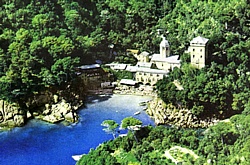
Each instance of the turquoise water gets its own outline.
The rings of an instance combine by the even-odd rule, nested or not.
[[[50,124],[40,121],[32,120],[25,126],[21,128],[15,128],[10,131],[0,132],[0,165],[74,165],[76,162],[72,159],[71,155],[85,154],[89,152],[90,148],[94,148],[104,141],[112,139],[112,135],[105,133],[101,124],[103,120],[112,119],[121,124],[122,119],[129,116],[133,116],[134,113],[143,109],[139,104],[142,101],[150,100],[150,97],[135,96],[127,95],[110,95],[108,96],[93,96],[89,97],[86,107],[79,111],[80,117],[80,122],[69,126],[65,126],[61,124]],[[143,112],[135,117],[143,121],[144,125],[153,124],[153,121]]]

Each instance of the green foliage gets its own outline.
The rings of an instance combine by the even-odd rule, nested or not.
[[[113,120],[104,120],[101,125],[107,128],[102,129],[104,130],[104,131],[108,133],[112,133],[114,138],[115,138],[116,128],[120,125]]]
[[[17,1],[3,1],[1,5],[0,38],[0,60],[1,64],[0,71],[1,90],[0,99],[12,101],[19,101],[26,98],[29,95],[52,85],[58,85],[72,80],[75,76],[74,67],[80,62],[84,61],[82,57],[85,52],[89,51],[93,44],[81,41],[79,43],[79,36],[81,36],[90,42],[93,40],[90,36],[91,31],[93,31],[92,23],[95,21],[87,20],[87,18],[91,18],[90,12],[95,11],[92,1],[87,3],[89,10],[85,9],[84,4],[78,2],[64,1],[57,2],[48,0],[50,1],[29,1],[25,2]],[[87,30],[83,32],[80,30]]]
[[[149,164],[175,164],[175,161],[185,164],[204,164],[211,162],[214,164],[247,164],[250,156],[249,151],[250,140],[249,136],[250,132],[249,121],[250,117],[243,115],[235,115],[229,119],[218,123],[205,130],[197,129],[186,129],[162,126],[150,127],[143,127],[139,130],[135,131],[138,141],[134,141],[132,133],[127,136],[117,138],[104,143],[96,148],[95,150],[91,150],[88,154],[83,156],[79,162],[77,162],[78,165],[85,164],[105,163],[110,164],[142,164],[140,165]],[[104,160],[106,156],[108,160]]]
[[[112,72],[114,75],[115,79],[119,80],[124,79],[133,79],[133,74],[131,72],[124,70],[119,70],[117,71],[112,71]]]
[[[127,117],[122,120],[121,128],[126,129],[131,126],[141,125],[142,123],[140,120],[133,117]]]
[[[109,59],[109,46],[112,42],[115,46],[114,51],[119,52],[123,52],[128,48],[144,48],[147,50],[154,48],[155,40],[153,46],[150,39],[154,38],[154,27],[157,23],[158,16],[157,7],[152,0],[148,1],[104,1],[64,1],[65,0],[55,1],[49,0],[47,1],[5,1],[1,2],[0,26],[0,63],[1,61],[0,73],[2,90],[7,90],[1,92],[0,99],[10,99],[14,101],[24,96],[27,96],[44,88],[53,85],[60,85],[74,78],[74,72],[72,67],[78,63],[85,64],[93,63],[98,57],[97,52],[101,52],[103,61]],[[132,64],[136,63],[135,58],[130,55],[122,55],[116,60]],[[127,72],[118,72],[116,75],[118,79],[125,78],[132,78],[132,74]]]
[[[137,60],[134,56],[133,54],[128,54],[124,55],[126,54],[122,54],[115,57],[115,62],[127,64],[136,65],[137,61]]]
[[[172,50],[181,54],[182,64],[182,68],[169,74],[169,77],[159,82],[157,87],[159,90],[161,98],[167,103],[180,104],[190,109],[195,114],[203,116],[210,114],[216,114],[222,117],[227,117],[240,112],[247,108],[247,104],[249,96],[247,89],[249,86],[249,74],[246,74],[250,71],[249,64],[249,22],[249,10],[250,5],[244,0],[238,1],[232,0],[226,6],[224,1],[177,1],[175,7],[159,21],[158,27],[160,27],[168,30],[168,40],[170,41]],[[201,35],[209,39],[209,57],[208,61],[214,61],[201,71],[197,71],[186,64],[189,60],[188,54],[182,52],[187,48],[187,44],[193,37]],[[174,80],[178,80],[185,89],[177,92],[172,83]]]
[[[137,143],[133,140],[135,136],[129,133],[128,137],[115,139],[111,144],[102,145],[103,152],[92,150],[94,157],[84,156],[82,164],[119,164],[121,160],[112,155],[118,146],[122,146],[124,152],[129,152],[127,156],[134,154],[137,161],[132,158],[125,163],[157,164],[170,164],[171,160],[161,157],[165,150],[175,145],[181,145],[198,151],[199,157],[195,163],[203,164],[210,160],[214,164],[246,164],[249,159],[249,125],[250,71],[250,29],[249,25],[250,5],[246,0],[199,1],[195,0],[189,1],[183,0],[171,1],[137,0],[119,1],[105,0],[97,1],[63,1],[41,0],[43,1],[0,1],[0,12],[0,95],[0,99],[11,101],[21,101],[31,94],[49,86],[63,84],[74,78],[74,66],[80,63],[92,63],[97,57],[98,51],[103,54],[103,59],[108,59],[110,54],[109,44],[113,43],[117,52],[123,52],[128,48],[139,49],[150,52],[157,52],[159,41],[155,29],[163,29],[168,31],[167,38],[171,44],[172,54],[180,54],[183,64],[181,68],[176,68],[165,78],[157,83],[157,87],[160,96],[165,102],[190,109],[192,113],[202,117],[215,116],[225,118],[241,112],[246,115],[233,116],[231,123],[219,124],[210,130],[209,134],[204,133],[204,138],[191,131],[181,131],[165,128],[146,129],[143,135],[142,131],[133,132],[137,138]],[[209,61],[214,61],[200,71],[189,65],[189,56],[183,53],[191,39],[199,35],[209,38]],[[113,72],[117,79],[132,78],[132,73],[124,71]],[[129,56],[122,55],[116,59],[121,62],[134,64],[135,60]],[[173,80],[177,80],[184,90],[177,90]],[[129,122],[125,125],[133,124]]]

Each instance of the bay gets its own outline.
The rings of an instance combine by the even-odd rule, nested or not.
[[[88,153],[91,148],[96,148],[101,143],[113,138],[112,134],[107,134],[102,130],[103,128],[101,124],[103,120],[111,119],[114,120],[120,124],[122,119],[129,116],[133,116],[141,120],[144,125],[154,125],[153,120],[143,111],[143,107],[138,105],[141,102],[146,101],[151,99],[151,97],[144,96],[124,95],[99,95],[94,96],[89,96],[86,105],[86,107],[79,110],[80,119],[79,123],[66,126],[62,124],[51,124],[33,119],[23,127],[19,128],[15,128],[9,131],[0,132],[0,165],[25,165],[29,164],[36,165],[74,165],[76,162],[72,159],[72,155],[84,154]],[[139,115],[134,116],[134,112],[142,111]]]

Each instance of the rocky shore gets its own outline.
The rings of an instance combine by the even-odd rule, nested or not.
[[[154,91],[154,89],[150,86],[145,86],[143,85],[137,88],[136,88],[133,86],[120,85],[116,87],[114,91],[113,89],[113,93],[118,94],[133,95],[148,96],[152,96],[152,97],[157,95]]]
[[[166,105],[160,98],[156,97],[155,97],[148,103],[148,107],[146,111],[152,118],[154,118],[156,126],[157,125],[172,125],[177,127],[188,128],[206,128],[218,122],[220,120],[207,118],[208,119],[200,119],[196,116],[192,114],[190,110],[186,109],[178,109],[174,106],[170,104]]]
[[[78,80],[77,84],[72,84],[68,85],[65,89],[55,90],[47,90],[38,94],[34,94],[33,96],[28,99],[24,107],[16,103],[9,103],[0,99],[0,128],[10,128],[18,126],[23,126],[29,119],[34,118],[42,120],[47,122],[54,123],[64,121],[67,123],[77,122],[78,120],[77,110],[83,105],[86,94],[86,89],[82,88],[85,87]],[[171,105],[167,105],[158,97],[156,92],[154,91],[153,87],[149,86],[142,85],[138,87],[117,84],[119,85],[114,89],[110,89],[88,90],[88,93],[100,94],[107,93],[122,94],[127,95],[152,96],[152,100],[146,103],[147,105],[147,114],[154,119],[156,125],[173,125],[178,127],[189,128],[205,128],[211,126],[219,121],[215,119],[200,119],[196,116],[191,113],[188,109],[179,109]]]
[[[153,87],[147,86],[142,85],[137,88],[133,87],[135,86],[118,85],[113,92],[113,93],[118,94],[128,94],[146,96],[152,96],[152,100],[146,103],[147,105],[147,109],[146,111],[149,116],[154,119],[156,125],[172,125],[177,127],[188,128],[206,128],[218,122],[220,120],[207,118],[208,119],[201,119],[191,113],[191,111],[187,109],[179,109],[172,105],[171,104],[167,105],[163,102],[163,100],[158,97],[156,92],[154,91]]]
[[[83,105],[85,96],[85,90],[83,85],[82,86],[80,81],[74,83],[68,84],[65,88],[57,89],[59,88],[48,89],[44,91],[33,95],[28,98],[25,102],[21,104],[15,103],[11,103],[1,100],[0,101],[0,129],[7,129],[15,127],[23,126],[28,120],[34,118],[42,120],[47,122],[54,123],[65,121],[67,125],[67,123],[77,122],[78,120],[77,110]]]
[[[32,106],[36,105],[37,109],[38,110],[32,111],[32,117],[48,122],[53,123],[64,121],[71,123],[79,121],[78,120],[78,116],[76,112],[79,107],[83,105],[83,100],[79,98],[79,94],[74,97],[75,102],[72,102],[72,98],[69,98],[47,92],[47,93],[37,96],[32,99],[31,104]]]

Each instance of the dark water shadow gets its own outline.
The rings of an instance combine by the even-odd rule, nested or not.
[[[112,98],[113,94],[94,94],[87,96],[85,103],[86,104],[92,104],[105,101],[110,100],[108,99]]]

